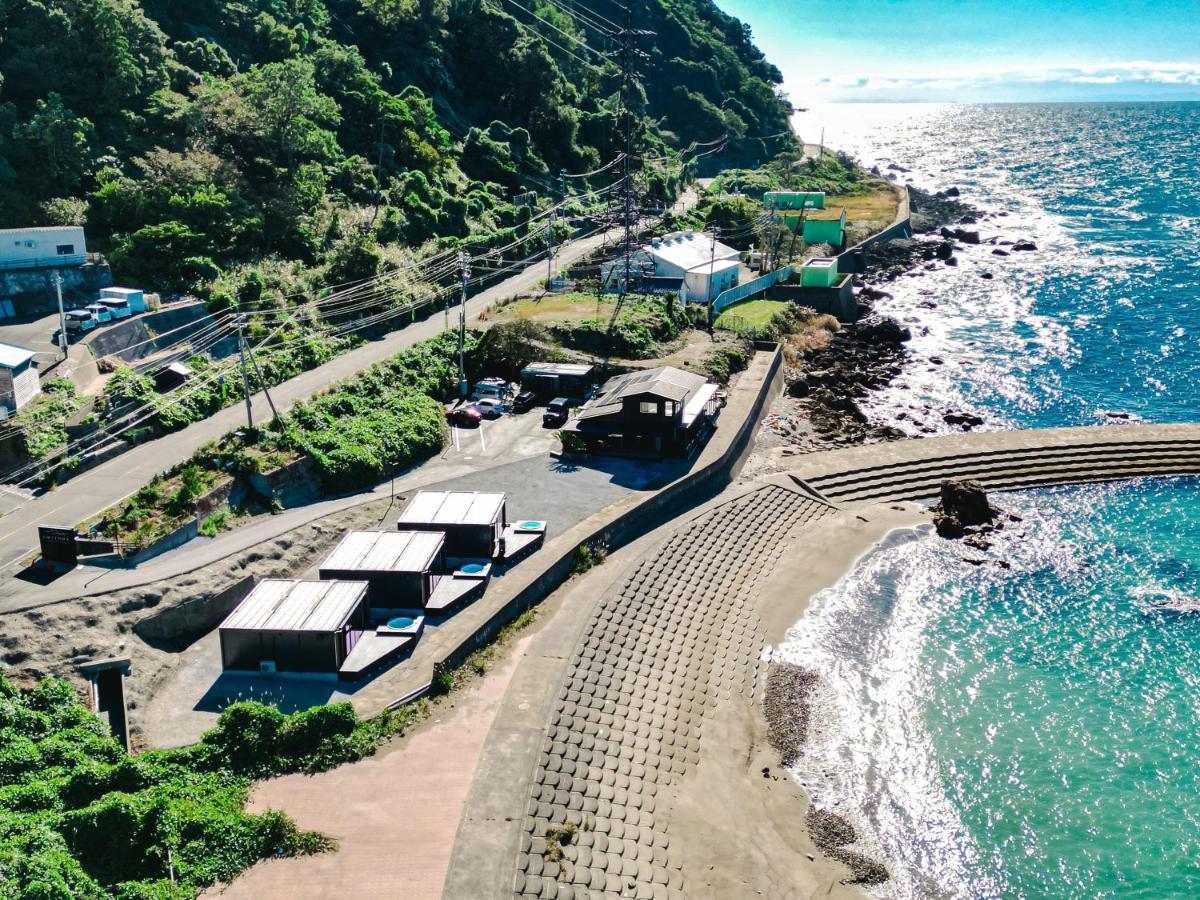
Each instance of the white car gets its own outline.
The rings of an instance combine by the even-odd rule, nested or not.
[[[473,406],[486,418],[499,418],[503,413],[503,404],[499,399],[493,398],[482,398],[474,401]]]

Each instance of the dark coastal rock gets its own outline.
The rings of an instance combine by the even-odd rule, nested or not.
[[[943,415],[943,421],[948,424],[962,427],[965,431],[973,427],[981,426],[985,422],[982,418],[973,414],[957,412],[953,412]]]
[[[788,383],[787,389],[789,396],[800,398],[808,396],[810,391],[810,385],[807,378],[804,374],[800,374]]]
[[[953,267],[957,267],[959,263],[957,257],[952,256],[945,260],[945,265]]]
[[[944,238],[949,240],[954,238],[955,234],[953,230],[948,227],[944,226],[939,229],[939,234]]]
[[[888,171],[904,173],[910,172],[910,169],[902,166],[895,163],[889,163],[886,167]]]
[[[898,346],[910,340],[912,336],[910,329],[902,326],[894,319],[882,316],[875,316],[858,323],[855,327],[857,336],[866,343]]]
[[[964,225],[972,225],[977,224],[978,218],[974,215],[966,215],[959,220],[959,224]]]
[[[1012,251],[1035,251],[1039,249],[1033,241],[1027,240],[1020,240],[1012,245]]]
[[[960,189],[956,186],[951,186],[941,193],[946,197],[954,198],[960,196]]]
[[[1009,251],[1001,248],[997,248],[992,250],[992,254],[996,256],[1006,257],[1011,255]]]
[[[979,482],[971,480],[951,480],[943,482],[940,487],[940,502],[933,508],[935,529],[940,536],[951,539],[965,537],[969,528],[993,523],[999,513],[989,502],[984,488]]]
[[[938,244],[934,252],[937,258],[944,260],[948,260],[953,257],[956,247],[955,242],[948,240]]]
[[[954,230],[954,235],[957,240],[967,244],[978,245],[981,241],[980,232],[977,230],[959,228]]]
[[[811,710],[810,695],[818,679],[816,673],[793,664],[772,662],[769,666],[763,703],[764,713],[768,725],[767,742],[780,753],[780,764],[786,767],[794,765],[807,738]]]
[[[989,272],[982,272],[980,275],[981,278],[987,280],[992,280],[994,277],[993,273]]]
[[[838,814],[813,807],[807,815],[806,824],[814,844],[829,858],[842,863],[850,869],[852,876],[843,883],[869,885],[882,883],[888,880],[889,874],[885,866],[860,853],[845,849],[845,845],[853,843],[857,838],[856,830],[850,822]]]

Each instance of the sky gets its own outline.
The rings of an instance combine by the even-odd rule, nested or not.
[[[755,42],[784,74],[785,85],[795,105],[836,101],[983,101],[1200,99],[1200,0],[731,0],[715,0],[720,7],[751,26]]]

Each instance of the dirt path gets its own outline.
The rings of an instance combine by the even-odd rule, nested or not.
[[[435,718],[376,757],[314,776],[292,775],[264,782],[255,789],[248,810],[258,812],[271,808],[284,810],[301,828],[321,831],[337,840],[339,850],[311,857],[265,861],[255,866],[224,889],[214,888],[203,896],[228,900],[337,900],[426,900],[440,897],[462,811],[485,740],[514,671],[532,636],[527,634],[518,640],[505,660],[449,703],[443,703],[434,713]]]

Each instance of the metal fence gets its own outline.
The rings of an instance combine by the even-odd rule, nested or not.
[[[785,281],[793,275],[794,267],[790,264],[760,277],[728,289],[717,296],[713,303],[713,313],[717,314],[731,305],[763,292],[780,281]]]

